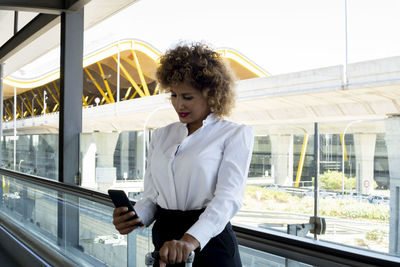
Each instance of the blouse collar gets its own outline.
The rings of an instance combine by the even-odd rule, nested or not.
[[[211,124],[217,121],[218,120],[218,116],[217,118],[214,113],[210,113],[203,121],[203,123],[202,127],[199,128],[202,128],[207,125],[210,124]],[[187,133],[187,123],[180,123],[181,127],[186,130],[186,135]]]
[[[203,126],[204,126],[211,123],[216,121],[218,118],[216,117],[214,113],[210,113],[206,118],[206,119],[203,120]]]

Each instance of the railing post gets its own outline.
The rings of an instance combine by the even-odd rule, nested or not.
[[[318,217],[319,201],[319,186],[318,181],[319,183],[320,163],[320,144],[319,131],[318,122],[315,122],[314,125],[314,172],[315,170],[314,177],[314,217],[316,218]],[[314,239],[317,240],[317,234],[318,233],[314,232]]]

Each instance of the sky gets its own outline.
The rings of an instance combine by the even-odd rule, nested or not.
[[[86,32],[85,37],[88,41],[85,46],[89,49],[98,43],[99,38],[90,39],[99,34],[99,30],[110,39],[134,38],[142,40],[163,51],[181,40],[204,41],[217,48],[228,47],[237,50],[268,72],[272,74],[286,73],[341,64],[345,63],[345,0],[204,0],[200,1],[190,0],[141,0],[128,8]],[[347,0],[348,38],[348,63],[393,56],[400,56],[400,0]]]
[[[146,42],[162,52],[183,40],[206,42],[216,48],[231,48],[238,51],[270,74],[274,75],[345,64],[345,0],[176,0],[140,0],[129,7],[115,14],[99,24],[85,31],[84,38],[85,55],[93,51],[122,39],[138,39]],[[347,0],[348,38],[348,63],[357,62],[400,55],[400,0]],[[58,61],[59,49],[51,52]],[[46,63],[47,66],[55,65]],[[52,58],[48,56],[47,61]]]

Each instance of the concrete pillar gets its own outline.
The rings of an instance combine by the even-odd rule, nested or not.
[[[48,134],[46,135],[39,135],[38,142],[38,150],[36,155],[37,161],[38,175],[44,177],[51,179],[58,180],[59,175],[58,170],[59,163],[58,158],[59,151],[58,138],[58,134]]]
[[[373,193],[372,192],[374,184],[374,160],[376,137],[376,133],[355,133],[354,136],[354,144],[356,160],[356,189],[358,193],[367,194]]]
[[[97,156],[97,167],[113,167],[114,165],[114,153],[117,142],[118,141],[119,133],[115,132],[111,133],[95,133],[97,148],[98,155]]]
[[[95,173],[96,175],[96,158],[97,146],[95,141],[94,134],[82,134],[80,140],[80,144],[81,166],[81,186],[86,187],[92,189],[97,189],[96,178]]]
[[[389,254],[400,255],[400,185],[400,115],[387,118],[385,122],[386,133],[385,138],[388,153],[388,157],[390,180],[390,209],[389,232]]]
[[[124,179],[133,178],[135,177],[129,177],[129,132],[124,132],[120,134],[121,150],[121,154],[120,161],[121,167],[120,165],[121,171],[121,177]]]
[[[137,175],[137,179],[143,179],[143,148],[144,150],[143,141],[143,131],[138,131],[137,134],[136,143],[137,141],[136,148],[137,146],[136,153],[136,157]],[[148,136],[148,134],[145,135]]]
[[[111,133],[95,133],[96,139],[97,148],[96,167],[96,179],[99,191],[105,191],[115,183],[116,179],[116,169],[114,166],[114,153],[119,136],[119,133],[115,132]]]
[[[272,161],[271,166],[271,175],[273,175],[274,183],[278,185],[291,186],[293,183],[293,135],[270,135],[271,145],[271,157]]]

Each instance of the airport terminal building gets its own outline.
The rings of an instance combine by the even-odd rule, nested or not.
[[[108,1],[104,0],[8,1],[0,0],[0,221],[0,266],[144,266],[144,255],[153,250],[150,227],[121,236],[112,223],[113,205],[107,194],[107,189],[122,189],[134,202],[142,196],[149,144],[155,129],[178,120],[169,97],[158,84],[155,75],[160,55],[167,49],[163,42],[176,43],[179,38],[171,34],[170,39],[158,32],[152,32],[151,23],[141,17],[156,20],[155,10],[169,8],[164,12],[179,17],[188,7],[177,8],[179,1],[133,0]],[[347,43],[345,63],[274,74],[261,60],[264,50],[257,51],[259,57],[246,50],[240,43],[216,41],[215,48],[231,67],[236,79],[236,106],[227,120],[252,126],[254,133],[254,145],[242,208],[231,221],[238,240],[242,266],[400,266],[400,54],[353,62],[347,62]],[[226,17],[240,18],[233,10],[234,5],[252,6],[260,21],[264,19],[256,9],[254,1],[214,7],[221,24],[209,18],[219,30],[240,36],[240,24],[251,25],[249,21],[241,21],[231,29],[223,22]],[[177,36],[204,39],[204,35],[189,35],[170,21],[158,28],[172,28]],[[206,27],[194,17],[187,24]],[[134,23],[126,20],[138,16]]]

